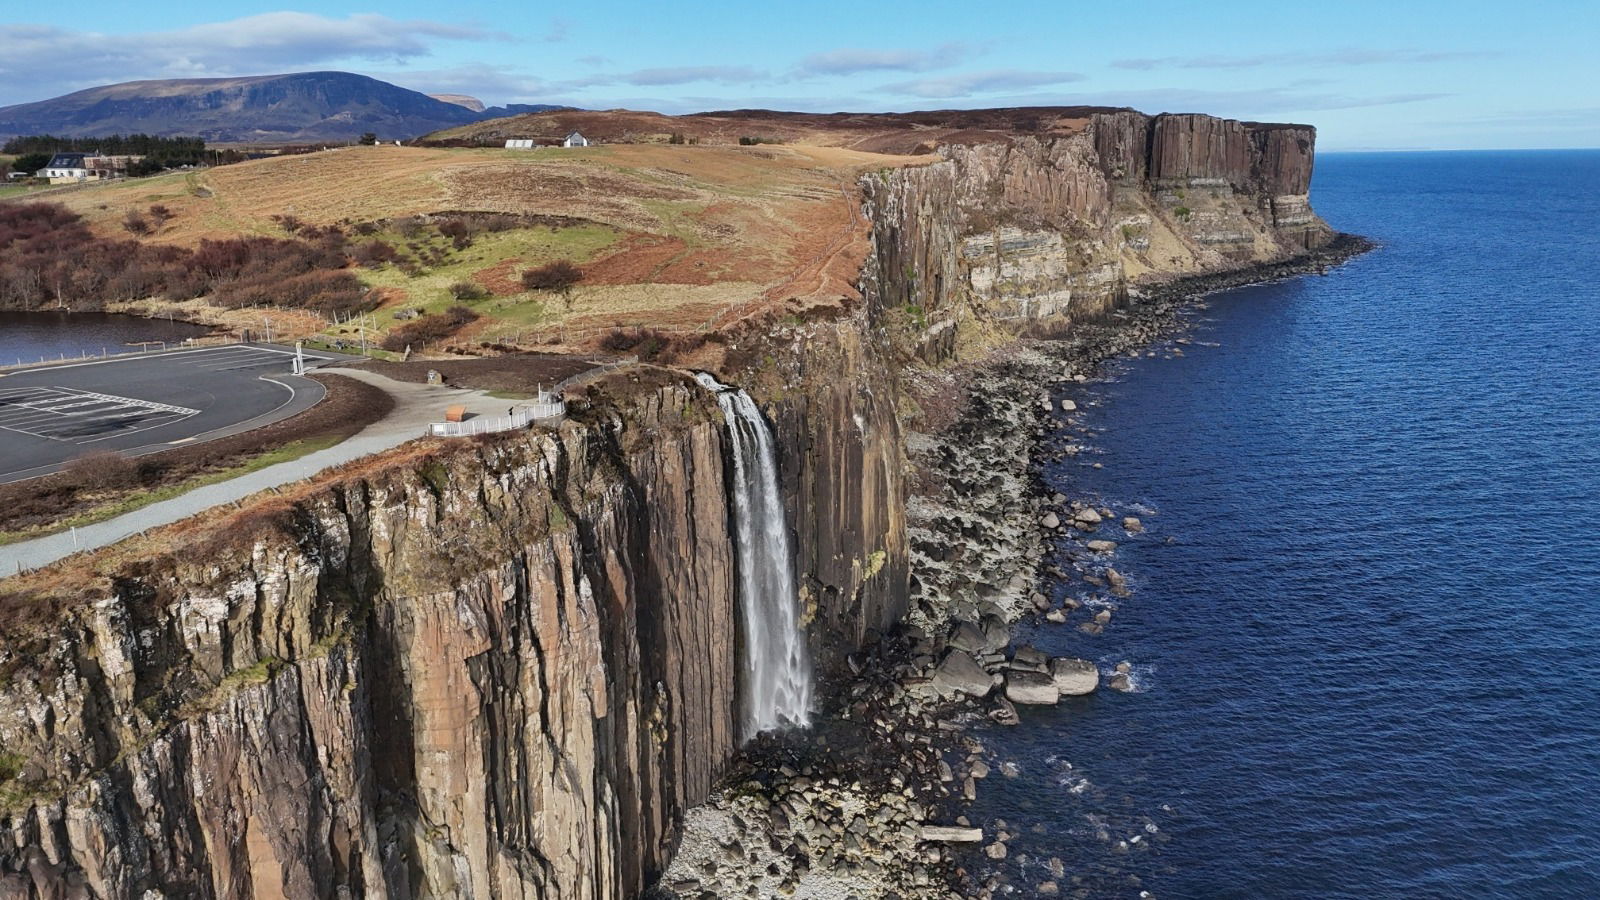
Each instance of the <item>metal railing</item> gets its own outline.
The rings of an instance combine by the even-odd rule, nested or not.
[[[477,417],[459,422],[432,423],[428,426],[427,435],[433,437],[456,437],[509,431],[527,427],[534,423],[562,418],[566,412],[566,402],[551,395],[545,394],[538,399],[521,404],[509,415],[503,416]]]
[[[109,352],[109,347],[103,347],[100,354],[87,353],[73,357],[67,357],[60,352],[55,360],[42,356],[38,361],[26,360],[16,356],[13,363],[0,362],[0,371],[9,371],[76,363],[120,359],[244,343],[241,339],[233,335],[209,335],[180,341],[149,341],[131,342],[140,346],[139,350],[124,350],[114,354]],[[159,350],[153,349],[155,345],[161,345]]]

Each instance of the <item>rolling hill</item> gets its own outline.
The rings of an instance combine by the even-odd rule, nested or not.
[[[93,88],[51,99],[0,108],[0,137],[39,134],[88,137],[134,133],[198,136],[212,143],[282,143],[349,140],[371,131],[384,140],[407,139],[430,131],[473,123],[492,115],[535,111],[542,107],[516,106],[480,111],[362,75],[340,72],[313,72],[228,78],[137,81]]]

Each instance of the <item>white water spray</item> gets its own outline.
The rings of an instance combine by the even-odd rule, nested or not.
[[[799,620],[799,599],[793,572],[793,559],[780,495],[775,448],[770,430],[757,405],[743,390],[727,387],[707,373],[695,375],[701,384],[715,392],[733,442],[733,489],[744,647],[742,698],[742,737],[747,740],[758,733],[787,725],[804,725],[808,722],[812,687],[804,633]]]

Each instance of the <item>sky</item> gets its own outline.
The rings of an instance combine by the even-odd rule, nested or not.
[[[117,81],[339,70],[365,74],[428,93],[465,93],[492,105],[514,102],[684,112],[751,107],[827,112],[1088,104],[1131,106],[1147,112],[1204,112],[1233,118],[1317,125],[1320,150],[1547,148],[1600,147],[1600,0],[1498,2],[1423,0],[1323,3],[1214,0],[1210,3],[1011,0],[994,4],[932,0],[811,0],[804,3],[591,1],[575,4],[391,1],[380,7],[328,3],[298,7],[246,0],[209,2],[79,0],[71,4],[9,4],[0,26],[0,106],[43,99]]]

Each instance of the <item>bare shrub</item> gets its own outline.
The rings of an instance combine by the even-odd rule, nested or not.
[[[600,341],[600,346],[604,349],[615,352],[632,352],[642,360],[654,361],[672,346],[672,338],[659,330],[635,327],[630,329],[622,328],[614,329],[603,336]]]
[[[458,300],[467,301],[485,299],[488,295],[487,289],[475,282],[468,280],[461,280],[451,284],[448,290],[452,297]]]
[[[402,351],[407,347],[418,348],[444,339],[478,318],[478,314],[468,307],[456,305],[441,313],[421,316],[391,331],[382,342],[383,350]]]
[[[64,470],[72,482],[87,490],[100,491],[125,487],[134,483],[138,475],[138,466],[121,453],[109,449],[87,453],[69,462]]]
[[[522,272],[521,279],[523,286],[530,290],[542,290],[554,292],[568,291],[582,280],[583,273],[576,265],[566,260],[558,260],[543,266]]]

